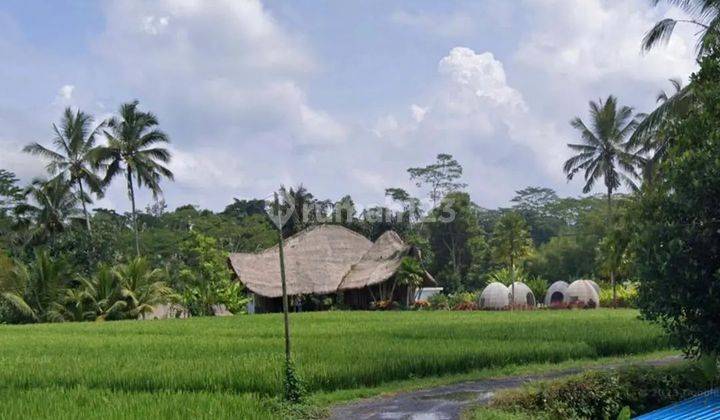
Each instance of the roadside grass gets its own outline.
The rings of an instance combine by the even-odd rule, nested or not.
[[[85,404],[83,414],[106,413],[105,417],[120,418],[112,413],[135,413],[131,416],[175,417],[199,412],[213,413],[212,417],[238,417],[237,413],[253,413],[241,417],[267,417],[278,408],[273,403],[282,392],[283,339],[281,314],[264,315],[158,321],[0,326],[0,396],[13,404],[0,404],[0,417],[12,417],[23,410],[55,409],[56,416],[75,413]],[[332,312],[291,314],[294,356],[309,393],[309,403],[320,406],[369,395],[483,377],[542,371],[603,358],[666,354],[670,347],[658,328],[638,320],[636,310],[600,310],[588,311],[474,312]]]

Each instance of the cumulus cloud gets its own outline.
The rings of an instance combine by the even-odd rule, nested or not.
[[[587,0],[580,2],[573,0],[526,0],[525,4],[533,15],[533,29],[524,35],[516,55],[519,62],[559,76],[584,82],[595,82],[605,77],[618,76],[641,80],[663,81],[670,77],[687,76],[695,69],[691,28],[678,25],[676,33],[666,47],[656,49],[645,55],[641,53],[640,44],[645,32],[664,16],[647,6],[646,2],[632,1],[615,1]],[[664,15],[676,17],[684,17],[678,10],[671,9]]]
[[[170,205],[189,203],[220,209],[233,197],[262,197],[282,184],[304,183],[316,196],[335,198],[350,192],[359,205],[382,200],[384,187],[397,186],[411,188],[405,168],[430,163],[437,153],[451,153],[464,165],[469,191],[478,203],[489,206],[506,204],[513,191],[528,185],[550,185],[566,193],[579,193],[579,186],[565,184],[560,167],[569,153],[564,145],[576,136],[566,122],[575,115],[583,115],[588,100],[615,93],[628,105],[652,107],[653,95],[668,77],[687,76],[694,67],[691,33],[681,26],[668,47],[641,56],[638,46],[645,30],[667,13],[680,16],[676,10],[654,10],[643,0],[525,0],[521,3],[500,0],[429,7],[413,4],[384,6],[389,19],[376,26],[384,39],[382,48],[361,51],[346,46],[374,38],[358,30],[350,19],[372,19],[378,10],[368,6],[350,18],[345,14],[321,16],[328,22],[344,18],[339,27],[302,20],[314,12],[304,5],[270,9],[258,0],[157,0],[107,0],[102,5],[104,27],[82,60],[68,62],[65,55],[52,53],[44,43],[33,46],[24,31],[31,31],[0,18],[0,51],[11,65],[0,68],[0,87],[6,92],[0,100],[0,164],[25,176],[42,174],[42,162],[19,151],[24,143],[51,138],[50,123],[57,119],[63,106],[72,105],[101,117],[116,109],[119,102],[139,98],[142,108],[154,111],[173,142],[175,183],[164,183]],[[128,206],[123,183],[114,183],[101,205]],[[363,102],[342,103],[332,90],[337,88],[366,93],[373,106]],[[382,71],[366,72],[368,66],[346,67],[339,73],[333,65],[360,60],[381,66]],[[430,35],[420,48],[415,48],[420,31]],[[57,75],[33,69],[58,68]],[[150,199],[142,190],[140,200]]]
[[[382,141],[382,145],[396,147],[416,162],[430,161],[438,152],[453,153],[465,167],[466,181],[470,181],[471,192],[491,202],[507,200],[507,192],[535,182],[537,178],[561,180],[562,142],[553,124],[545,122],[533,116],[521,93],[508,83],[503,64],[489,52],[478,52],[466,47],[454,47],[438,61],[436,86],[418,93],[428,100],[428,105],[423,107],[411,103],[409,114],[391,114],[378,119],[372,130]],[[369,177],[366,171],[356,171],[358,182],[369,186],[389,176],[377,178]]]
[[[263,172],[269,159],[281,157],[277,162],[292,162],[291,155],[307,153],[316,147],[327,147],[343,143],[349,134],[347,128],[326,111],[313,106],[308,99],[303,85],[308,77],[316,71],[317,64],[310,49],[297,37],[284,30],[260,1],[217,0],[210,3],[184,0],[163,0],[156,2],[117,0],[106,5],[107,29],[98,41],[96,51],[104,58],[104,64],[116,70],[127,91],[141,93],[140,101],[159,115],[170,134],[176,149],[173,169],[178,173],[177,184],[181,187],[207,191],[210,187],[224,189],[212,195],[228,195],[256,189],[258,184],[246,173]],[[191,154],[180,150],[193,150]]]
[[[461,110],[488,103],[492,106],[506,107],[512,109],[524,109],[525,105],[522,96],[518,91],[507,85],[505,73],[502,63],[494,58],[493,54],[489,52],[477,54],[471,49],[463,47],[454,47],[449,54],[441,59],[438,65],[438,70],[441,76],[444,76],[460,95],[458,99],[452,99],[446,105],[451,107],[456,106]]]

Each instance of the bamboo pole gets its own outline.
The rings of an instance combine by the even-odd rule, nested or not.
[[[282,228],[282,222],[280,214],[280,210],[278,194],[275,192],[274,197],[278,221],[277,225],[278,229],[279,247],[280,273],[281,277],[282,294],[284,321],[285,351],[286,359],[286,363],[290,364],[291,358],[290,327],[289,326],[289,307],[286,284],[284,256]]]

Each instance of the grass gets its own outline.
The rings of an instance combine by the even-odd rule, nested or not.
[[[34,417],[77,417],[72,414],[97,413],[98,417],[176,417],[209,412],[208,417],[267,417],[278,408],[269,402],[282,393],[282,317],[275,315],[161,321],[0,326],[0,419],[27,412]],[[479,312],[336,312],[292,314],[291,321],[295,360],[313,402],[320,404],[451,379],[469,379],[467,375],[485,375],[564,362],[650,353],[669,349],[659,329],[638,320],[635,310],[599,310],[593,311]]]

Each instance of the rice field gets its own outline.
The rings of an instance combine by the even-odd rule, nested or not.
[[[283,329],[281,315],[263,315],[159,321],[0,326],[0,418],[32,417],[79,418],[178,417],[182,416],[268,418],[274,410],[267,402],[282,394]],[[591,311],[481,312],[333,312],[292,314],[293,354],[308,391],[325,393],[358,388],[375,387],[395,381],[463,373],[487,368],[648,353],[669,347],[658,328],[640,321],[633,310],[597,310]]]

